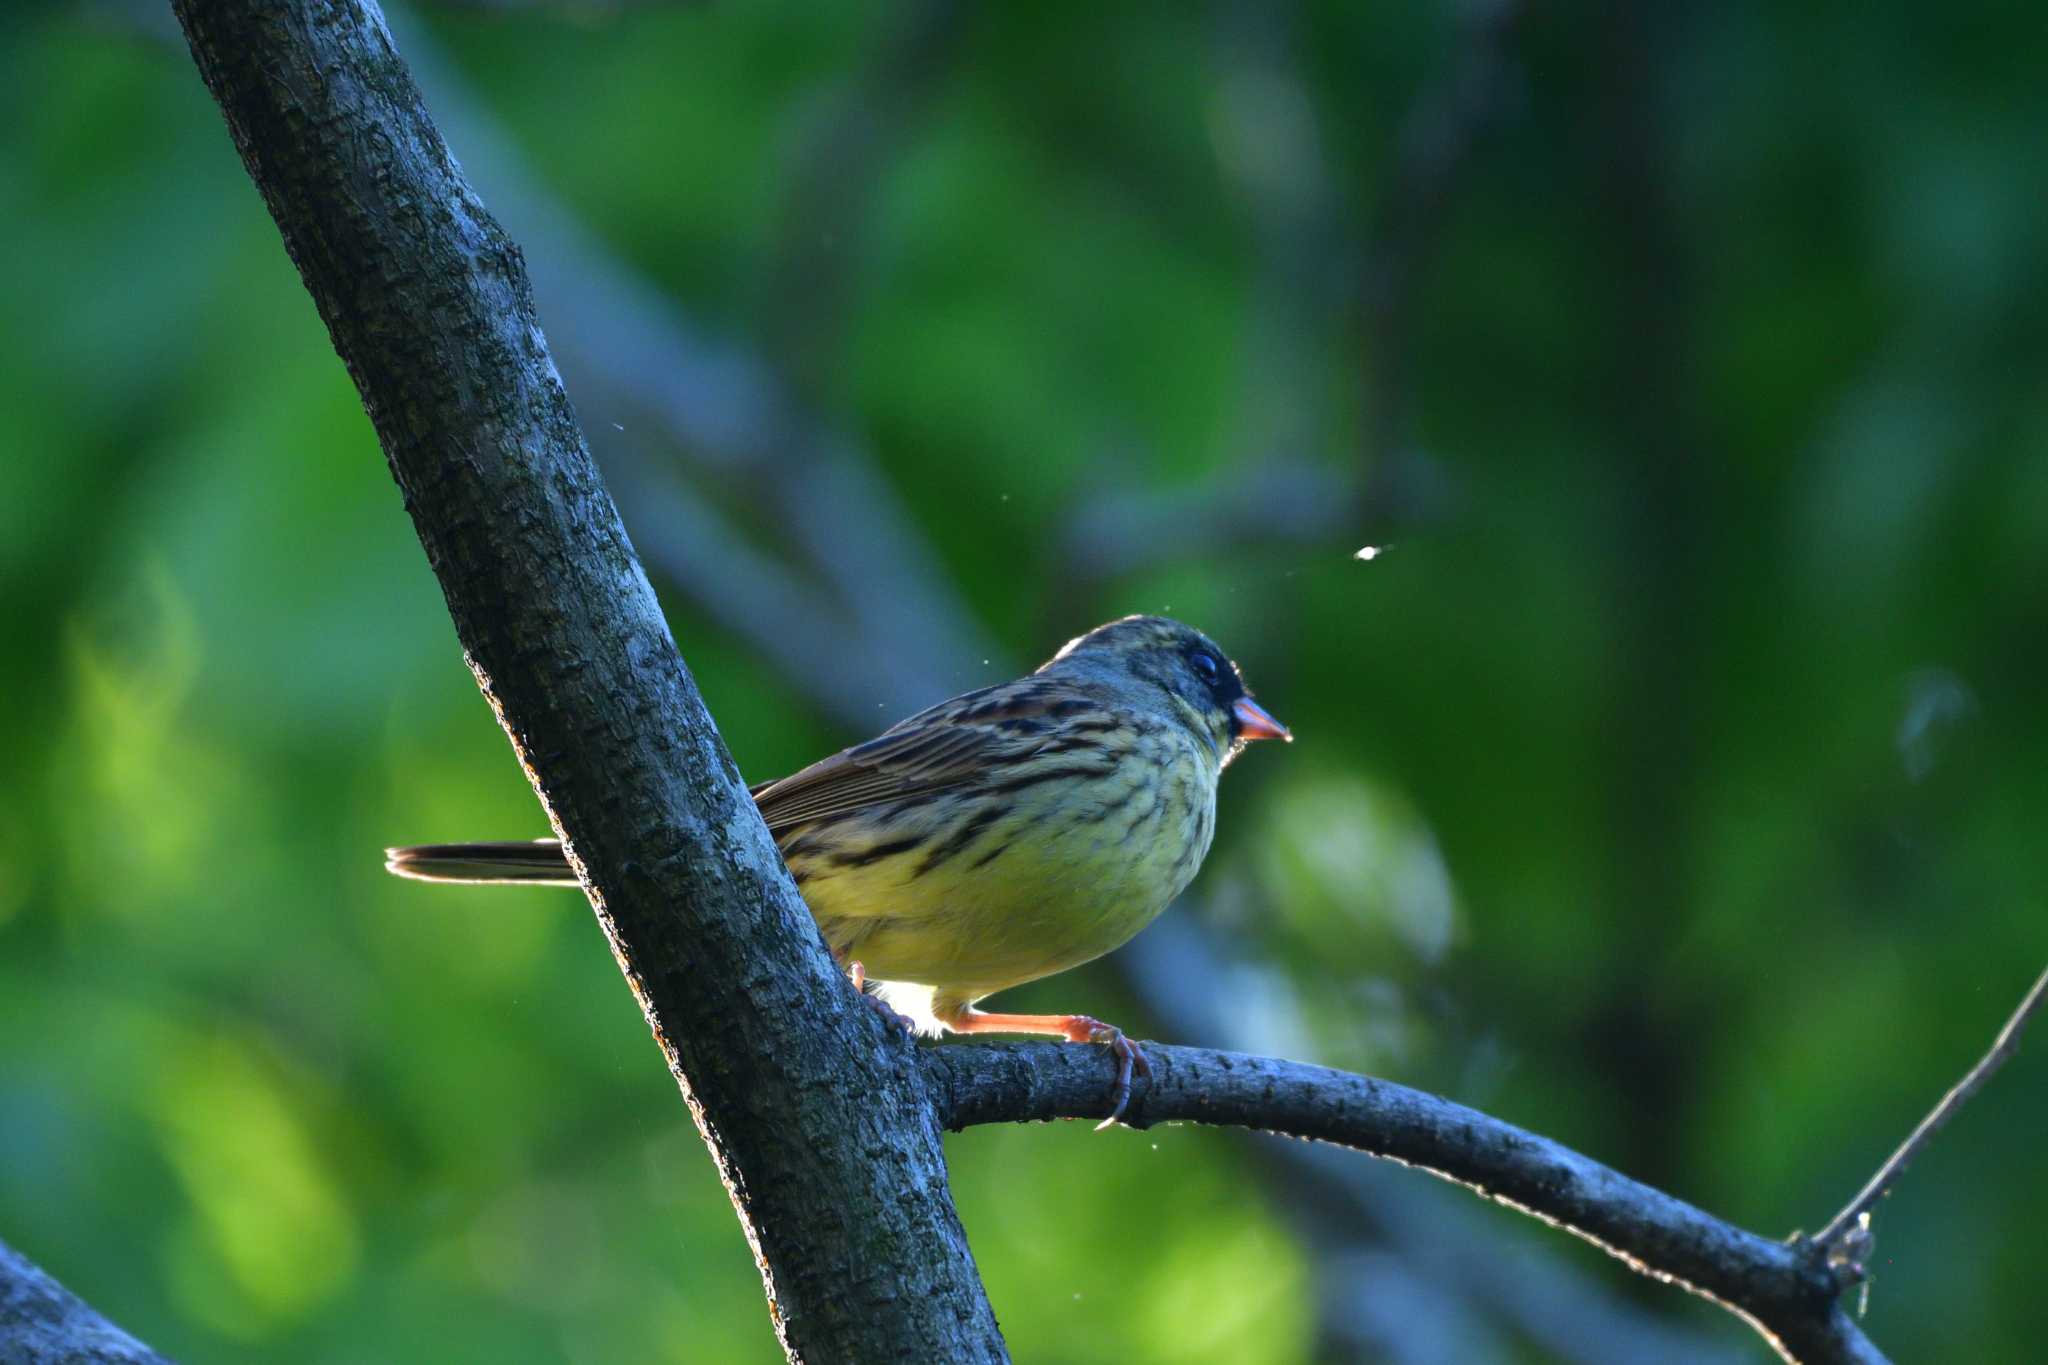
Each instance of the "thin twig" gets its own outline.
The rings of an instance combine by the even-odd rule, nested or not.
[[[493,201],[514,201],[548,308],[565,349],[578,351],[580,392],[586,412],[607,400],[647,421],[648,444],[610,441],[620,475],[631,485],[635,543],[698,604],[775,660],[779,671],[846,724],[870,722],[939,696],[917,696],[910,677],[951,687],[962,664],[992,659],[991,678],[1015,667],[952,599],[952,610],[931,613],[924,605],[949,599],[950,589],[922,537],[896,509],[875,510],[873,497],[818,497],[846,540],[846,554],[804,556],[821,572],[821,586],[794,566],[768,578],[772,558],[757,552],[743,564],[727,552],[744,541],[732,532],[706,538],[721,522],[718,507],[695,499],[678,506],[674,477],[658,477],[652,442],[663,442],[706,471],[774,465],[774,434],[805,424],[780,377],[748,352],[708,345],[683,314],[581,232],[564,209],[523,178],[513,156],[452,75],[427,72],[444,124],[463,116],[464,163],[496,183]],[[865,591],[862,601],[893,614],[894,622],[875,622],[869,640],[852,631],[822,635],[812,626],[835,617],[831,593],[851,597],[874,559],[873,544],[891,544],[906,565],[889,591]],[[1356,493],[1318,469],[1299,468],[1305,477],[1328,480],[1311,499],[1318,508],[1354,508]],[[1477,1238],[1460,1253],[1460,1264],[1499,1270],[1504,1252]],[[771,510],[780,504],[759,479],[744,479],[740,502]],[[1593,1285],[1577,1285],[1594,1316],[1621,1308]],[[1200,542],[1211,536],[1256,538],[1255,527],[1204,525]],[[1242,1044],[1226,1021],[1197,1035]],[[407,34],[416,66],[428,60],[425,37]],[[848,446],[868,483],[875,483],[871,457]],[[778,653],[775,641],[802,641],[803,660]],[[1453,1235],[1439,1221],[1429,1244],[1440,1252]],[[1126,536],[1158,541],[1145,533],[1150,522],[1126,525]],[[1140,968],[1127,973],[1141,990],[1155,985]],[[1461,1291],[1474,1296],[1480,1273],[1467,1273]],[[843,439],[812,427],[818,440],[837,445]],[[1567,1289],[1551,1278],[1555,1300],[1567,1300]],[[1177,922],[1199,932],[1200,914]],[[1098,574],[1131,571],[1128,564],[1098,570]],[[1415,1238],[1404,1238],[1404,1254],[1415,1254]],[[873,704],[889,697],[887,713]]]
[[[1339,1090],[1323,1099],[1301,1093],[1280,1097],[1293,1108],[1281,1113],[1252,1104],[1248,1093],[1236,1094],[1242,1116],[1226,1119],[1224,1105],[1192,1088],[1195,1069],[1205,1062],[1229,1061],[1221,1054],[1159,1049],[1182,1054],[1189,1073],[1175,1112],[1171,1085],[1155,1084],[1144,1099],[1146,1120],[1181,1117],[1230,1122],[1325,1138],[1424,1166],[1572,1228],[1645,1271],[1715,1294],[1714,1280],[1739,1273],[1741,1266],[1713,1268],[1696,1280],[1688,1278],[1686,1266],[1669,1264],[1654,1254],[1655,1232],[1629,1228],[1623,1209],[1608,1196],[1643,1197],[1655,1212],[1679,1211],[1686,1227],[1764,1258],[1752,1265],[1778,1269],[1783,1280],[1760,1291],[1761,1309],[1733,1296],[1720,1300],[1765,1330],[1777,1345],[1796,1337],[1817,1343],[1809,1360],[1880,1358],[1832,1303],[1832,1281],[1816,1285],[1813,1267],[1798,1251],[1753,1237],[1551,1143],[1443,1101],[1330,1071],[1312,1079],[1335,1079]],[[1421,1125],[1378,1145],[1352,1140],[1344,1123],[1323,1132],[1315,1122],[1297,1122],[1335,1104],[1339,1117],[1358,1086],[1382,1098],[1426,1103],[1406,1110]],[[964,1119],[958,1099],[946,1111],[961,1122],[981,1122],[1003,1117],[1043,1117],[1087,1110],[1102,1089],[1091,1070],[1073,1084],[1003,1115],[983,1087],[953,1083],[982,1095],[977,1117]],[[1021,1049],[1045,1058],[1056,1069],[1097,1060],[1084,1049]],[[1500,1167],[1456,1143],[1476,1136],[1499,1145]],[[1447,1145],[1440,1149],[1427,1145],[1425,1128],[1447,1122],[1464,1126],[1466,1132],[1444,1132]],[[965,1065],[979,1049],[949,1049],[953,1065]],[[1234,1091],[1243,1091],[1258,1078],[1240,1073]],[[1276,1102],[1270,1072],[1264,1077],[1268,1106]],[[1599,1216],[1576,1219],[1558,1204]],[[1236,1059],[1245,1068],[1262,1059]]]
[[[1988,1052],[1943,1097],[1854,1197],[1813,1240],[1822,1247],[1832,1248],[1862,1225],[1863,1217],[1881,1201],[1890,1186],[1933,1137],[2015,1052],[2026,1026],[2048,992],[2048,969],[2044,969],[2001,1029]]]

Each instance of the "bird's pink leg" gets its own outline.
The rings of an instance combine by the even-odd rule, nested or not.
[[[988,1013],[962,1006],[950,1013],[939,1013],[939,1022],[951,1031],[961,1033],[1020,1033],[1058,1036],[1075,1043],[1093,1043],[1107,1046],[1118,1061],[1118,1074],[1112,1090],[1112,1108],[1108,1117],[1098,1126],[1098,1131],[1114,1125],[1125,1111],[1130,1097],[1133,1072],[1150,1078],[1151,1068],[1142,1050],[1115,1027],[1085,1015],[1059,1015]]]

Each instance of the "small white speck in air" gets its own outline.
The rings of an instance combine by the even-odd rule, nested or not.
[[[612,424],[616,430],[623,432],[625,429],[623,425],[614,421]]]
[[[1385,547],[1373,546],[1368,545],[1358,550],[1353,557],[1361,562],[1371,562],[1384,553]]]

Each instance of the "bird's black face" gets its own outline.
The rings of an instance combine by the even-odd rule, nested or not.
[[[1214,725],[1235,737],[1231,707],[1245,692],[1239,670],[1213,643],[1197,632],[1189,631],[1185,640],[1171,642],[1165,647],[1162,671],[1171,679],[1171,690],[1204,714]]]
[[[1249,740],[1267,738],[1291,739],[1289,732],[1250,698],[1237,667],[1213,641],[1195,629],[1167,618],[1140,616],[1113,622],[1073,642],[1058,656],[1097,655],[1114,660],[1136,678],[1160,688],[1179,704],[1184,717],[1227,758]]]
[[[1268,738],[1291,739],[1290,733],[1250,697],[1237,666],[1207,637],[1184,627],[1187,638],[1176,642],[1171,651],[1180,665],[1178,683],[1174,690],[1202,716],[1227,759],[1250,740]]]

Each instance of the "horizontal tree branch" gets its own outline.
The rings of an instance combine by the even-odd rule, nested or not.
[[[1309,1225],[1319,1255],[1382,1244],[1396,1251],[1410,1278],[1424,1278],[1474,1327],[1495,1323],[1557,1365],[1630,1365],[1645,1360],[1667,1365],[1733,1365],[1753,1359],[1746,1337],[1660,1311],[1629,1296],[1552,1242],[1529,1239],[1512,1220],[1498,1220],[1448,1182],[1415,1180],[1391,1163],[1357,1161],[1350,1151],[1328,1143],[1247,1141],[1250,1154],[1288,1196],[1284,1206],[1295,1221]],[[1112,958],[1144,1008],[1168,1036],[1207,1040],[1227,1051],[1258,1051],[1249,1040],[1259,1029],[1213,985],[1233,968],[1212,927],[1213,912],[1186,896],[1178,906]],[[1383,1334],[1371,1342],[1370,1355],[1393,1355]],[[1380,1279],[1355,1290],[1384,1294]]]
[[[883,698],[890,716],[919,708],[963,684],[1011,675],[1019,662],[975,628],[919,531],[892,501],[870,451],[845,432],[820,428],[756,354],[708,343],[674,305],[577,227],[570,212],[539,189],[423,33],[401,23],[398,31],[443,124],[507,221],[518,223],[553,340],[586,413],[627,416],[634,426],[622,435],[607,421],[591,422],[640,553],[707,613],[753,645],[777,671],[841,723],[861,730],[875,724]],[[1297,1194],[1294,1209],[1343,1224],[1360,1247],[1373,1245],[1368,1217],[1400,1220],[1409,1232],[1394,1239],[1417,1272],[1455,1295],[1455,1310],[1475,1318],[1491,1311],[1562,1360],[1724,1361],[1714,1348],[1613,1293],[1561,1257],[1538,1263],[1469,1223],[1449,1225],[1437,1188],[1364,1181],[1373,1171],[1337,1152],[1280,1149],[1279,1160],[1346,1183],[1339,1202]],[[1083,502],[1061,571],[1091,592],[1098,577],[1139,571],[1197,545],[1271,538],[1331,540],[1358,506],[1358,490],[1338,474],[1300,463],[1282,462],[1197,493],[1104,495],[1109,517]],[[815,576],[746,542],[668,463],[680,459],[703,474],[787,463],[767,455],[780,438],[804,450],[829,450],[867,494],[826,498],[843,553],[807,546]],[[1209,942],[1202,916],[1185,901],[1173,917],[1113,959],[1154,1014],[1178,972],[1153,972],[1138,954],[1168,932]],[[1218,1010],[1175,1031],[1230,1046],[1238,1025]],[[745,497],[774,519],[786,480],[754,478]],[[898,561],[886,591],[871,588],[876,546],[892,546]],[[869,608],[861,622],[849,622],[839,603],[851,595]],[[1107,528],[1120,519],[1127,545],[1119,549]],[[963,679],[960,666],[977,661],[985,670]]]
[[[377,424],[486,689],[588,871],[593,902],[705,1128],[762,1259],[790,1345],[888,1339],[907,1348],[934,1328],[933,1316],[904,1302],[951,1299],[962,1345],[1001,1352],[934,1157],[920,1140],[924,1089],[947,1124],[1103,1114],[1107,1062],[1095,1049],[1041,1047],[877,1051],[864,1046],[814,934],[792,932],[794,895],[767,860],[728,759],[675,652],[574,424],[533,318],[520,257],[455,174],[371,6],[180,2],[194,47]],[[1753,1322],[1788,1359],[1881,1360],[1836,1302],[1841,1283],[1819,1246],[1761,1239],[1552,1142],[1438,1098],[1361,1076],[1237,1054],[1158,1046],[1133,1120],[1224,1123],[1331,1142],[1423,1168],[1571,1230],[1638,1268],[1713,1299]],[[851,1262],[844,1218],[810,1246],[809,1226],[827,1205],[862,1225]],[[352,74],[347,51],[309,63],[302,53],[333,42],[369,63]],[[936,1246],[951,1265],[916,1269],[902,1253]],[[401,135],[392,140],[350,138],[364,115]],[[888,1176],[906,1167],[918,1199]]]
[[[1708,1298],[1748,1320],[1787,1361],[1868,1364],[1885,1359],[1837,1303],[1841,1285],[1816,1243],[1778,1242],[1750,1233],[1552,1141],[1448,1100],[1381,1080],[1308,1064],[1228,1052],[1146,1043],[1153,1075],[1137,1084],[1124,1122],[1136,1127],[1177,1120],[1240,1127],[1332,1143],[1431,1172],[1580,1236],[1641,1272]],[[1103,1051],[1052,1044],[935,1047],[924,1054],[926,1075],[943,1126],[956,1130],[979,1124],[1107,1116],[1112,1062]]]

